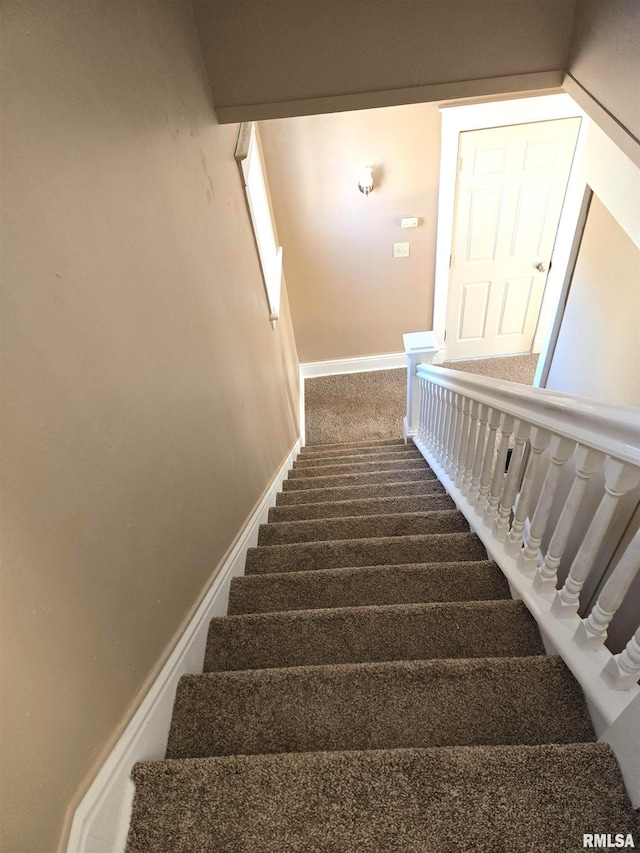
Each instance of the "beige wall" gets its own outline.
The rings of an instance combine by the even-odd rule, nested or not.
[[[284,248],[283,257],[300,360],[304,362],[402,351],[402,333],[431,329],[439,168],[440,120],[436,105],[418,105],[260,122],[260,128],[279,238]],[[374,166],[375,187],[369,198],[358,192],[358,175],[364,165]],[[410,242],[410,258],[393,259],[393,242]],[[401,217],[419,216],[419,228],[400,229]]]
[[[217,107],[224,113],[235,106],[254,105],[240,116],[242,120],[308,113],[303,101],[328,98],[333,102],[315,105],[311,113],[335,110],[342,95],[369,95],[387,90],[406,90],[406,99],[394,103],[412,103],[411,88],[563,69],[571,31],[574,0],[537,0],[531,3],[508,0],[401,0],[354,0],[344,3],[309,0],[272,0],[268,2],[232,2],[228,0],[196,0],[195,9],[205,58]],[[379,106],[390,102],[381,100],[346,107]],[[273,105],[268,116],[255,108],[267,104]],[[461,96],[457,93],[439,94],[437,98]],[[485,91],[501,91],[499,84]],[[282,105],[297,102],[288,110]]]
[[[575,22],[568,56],[567,69],[576,80],[623,125],[638,139],[640,138],[640,58],[638,48],[638,36],[640,32],[640,3],[636,0],[581,0],[576,6]]]
[[[546,386],[551,389],[592,398],[600,401],[640,407],[640,251],[596,196],[592,201]]]
[[[272,330],[234,155],[237,127],[217,127],[189,4],[172,2],[46,3],[21,1],[3,4],[2,239],[3,478],[2,583],[2,851],[18,853],[52,852],[61,834],[64,814],[86,773],[131,710],[132,703],[296,439],[297,429],[297,359],[286,303],[277,331]]]

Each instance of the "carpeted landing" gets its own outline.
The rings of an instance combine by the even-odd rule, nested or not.
[[[232,580],[228,616],[211,621],[203,674],[182,677],[178,687],[165,760],[137,764],[132,772],[136,790],[127,851],[133,853],[440,853],[463,851],[556,853],[583,850],[583,832],[639,833],[613,753],[596,742],[581,690],[559,658],[545,656],[536,624],[521,602],[511,600],[505,580],[417,450],[398,441],[382,441],[304,448],[246,560],[246,575]]]

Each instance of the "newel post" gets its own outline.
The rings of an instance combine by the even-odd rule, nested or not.
[[[419,423],[419,390],[417,378],[417,368],[419,364],[432,364],[435,356],[441,349],[433,331],[409,333],[403,335],[405,350],[407,357],[407,407],[403,425],[403,435],[405,442],[417,434]]]

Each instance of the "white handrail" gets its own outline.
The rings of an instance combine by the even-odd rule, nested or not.
[[[596,562],[602,543],[614,535],[614,525],[621,499],[640,483],[640,411],[425,364],[415,367],[419,396],[419,423],[415,442],[510,583],[513,593],[522,599],[536,619],[551,648],[561,655],[580,683],[603,729],[614,721],[640,691],[630,672],[637,674],[638,636],[616,657],[604,645],[608,623],[626,595],[637,566],[638,535],[632,538],[611,579],[597,598],[591,618],[578,616],[582,588],[592,573],[597,579],[607,567]],[[585,508],[586,481],[598,471],[592,485],[601,491],[596,511]],[[567,548],[570,530],[580,523],[583,540],[573,560]],[[573,479],[566,505],[559,484],[562,477]],[[568,578],[561,589],[556,588],[557,568]],[[508,445],[513,448],[510,464],[505,466]]]
[[[554,433],[640,466],[640,409],[603,403],[594,400],[490,378],[420,363],[417,368],[418,377],[434,381],[437,385],[449,389],[541,428],[552,428]]]

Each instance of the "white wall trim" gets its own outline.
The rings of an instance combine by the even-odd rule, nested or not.
[[[406,354],[403,352],[388,353],[368,356],[301,363],[300,368],[300,375],[302,379],[332,375],[365,372],[390,369],[401,369],[406,367]]]
[[[179,637],[171,654],[76,810],[67,847],[67,853],[124,853],[133,797],[133,785],[129,778],[132,766],[139,761],[164,758],[177,682],[183,674],[202,672],[208,625],[212,617],[226,615],[229,585],[232,578],[243,574],[247,548],[257,545],[259,525],[267,521],[268,511],[299,450],[298,440],[287,456],[255,510],[247,521],[231,551],[220,567],[190,622]]]
[[[459,106],[453,105],[440,107],[442,119],[441,154],[434,292],[433,328],[439,340],[445,341],[445,359],[447,353],[445,336],[449,279],[449,264],[451,252],[458,159],[459,134],[465,131],[578,116],[583,119],[578,140],[578,156],[584,145],[588,117],[567,93]],[[553,266],[548,278],[540,317],[552,317],[555,313],[566,269],[569,251],[557,253],[554,248]],[[584,184],[573,167],[568,184],[567,198],[560,218],[559,231],[564,241],[564,235],[574,229],[584,193]],[[544,347],[541,334],[537,333],[536,346]],[[560,241],[556,241],[556,248],[560,249]],[[576,155],[574,164],[579,161]]]

